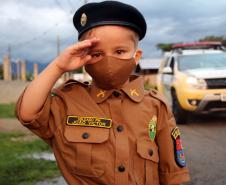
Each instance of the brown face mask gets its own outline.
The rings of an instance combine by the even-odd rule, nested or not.
[[[120,59],[113,57],[107,56],[105,57],[99,61],[93,64],[89,64],[85,66],[85,68],[88,73],[93,79],[96,84],[101,88],[106,90],[113,89],[117,89],[121,87],[127,80],[136,66],[136,64],[134,58],[128,59]]]

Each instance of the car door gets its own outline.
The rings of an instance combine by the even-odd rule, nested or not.
[[[168,100],[171,105],[172,100],[171,99],[171,90],[172,84],[174,77],[174,73],[175,59],[173,55],[172,57],[170,57],[166,63],[165,67],[163,68],[162,75],[163,92],[163,93]]]

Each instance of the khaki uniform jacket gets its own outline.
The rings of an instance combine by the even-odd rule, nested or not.
[[[160,95],[155,90],[145,91],[143,85],[143,77],[132,76],[132,80],[120,90],[115,91],[113,90],[106,91],[98,88],[95,84],[89,85],[74,81],[69,81],[56,89],[48,97],[43,107],[30,123],[26,123],[21,120],[19,111],[23,93],[20,97],[17,103],[17,116],[21,123],[48,143],[52,148],[58,165],[62,173],[68,184],[73,185],[174,185],[189,181],[189,175],[187,167],[179,167],[175,161],[174,143],[171,134],[172,130],[176,127],[174,117]],[[154,119],[156,126],[156,131],[152,132],[152,140],[150,136],[149,122]]]

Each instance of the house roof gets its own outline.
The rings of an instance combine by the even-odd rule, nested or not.
[[[149,69],[155,70],[159,68],[160,66],[160,64],[162,60],[161,58],[155,59],[151,59],[151,58],[149,59],[142,59],[140,60],[138,65],[139,65],[142,70]]]

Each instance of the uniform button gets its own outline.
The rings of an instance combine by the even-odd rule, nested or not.
[[[118,168],[119,173],[120,172],[124,172],[125,171],[125,167],[122,165],[121,164]]]
[[[149,151],[149,155],[152,156],[153,154],[153,150],[151,148]]]
[[[87,133],[83,133],[82,138],[85,139],[89,138],[89,134]]]
[[[123,127],[122,125],[118,125],[117,127],[117,131],[120,132],[122,132],[124,128]]]
[[[114,91],[113,94],[115,97],[119,97],[120,95],[121,94],[117,91]]]

